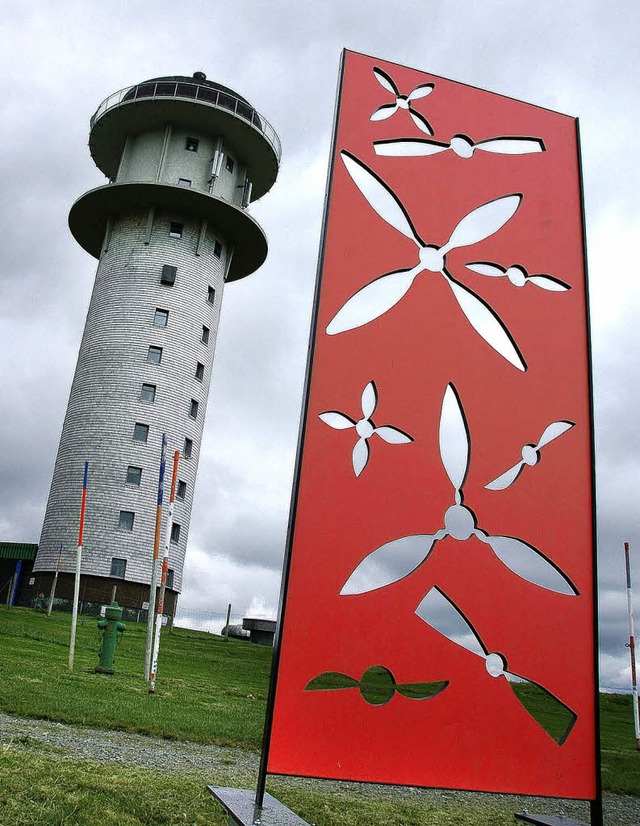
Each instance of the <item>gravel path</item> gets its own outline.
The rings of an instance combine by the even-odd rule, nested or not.
[[[49,721],[18,718],[0,713],[0,744],[12,743],[14,747],[29,750],[29,737],[71,759],[89,759],[94,761],[133,765],[169,773],[186,773],[192,771],[221,771],[238,775],[238,782],[253,785],[257,774],[259,757],[257,753],[239,749],[166,740],[115,731],[79,728]],[[279,781],[329,792],[332,788],[371,798],[424,800],[437,801],[444,807],[454,799],[471,802],[479,806],[496,797],[492,795],[441,790],[420,789],[279,777]],[[529,811],[558,815],[562,814],[589,823],[589,805],[581,801],[529,798],[501,795],[498,800],[519,812],[525,805]],[[640,797],[610,793],[604,793],[604,818],[606,826],[640,826]]]

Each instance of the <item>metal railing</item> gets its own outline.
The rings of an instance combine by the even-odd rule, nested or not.
[[[191,82],[165,81],[158,81],[139,84],[122,89],[106,98],[100,105],[90,120],[91,130],[99,119],[109,111],[123,103],[136,100],[172,97],[182,99],[194,100],[232,113],[251,125],[262,134],[274,149],[278,163],[281,157],[281,145],[279,137],[269,122],[244,100],[228,92],[217,90],[209,86]]]

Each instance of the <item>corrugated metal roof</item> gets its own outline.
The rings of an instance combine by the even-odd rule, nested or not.
[[[10,559],[34,560],[39,546],[35,543],[0,542],[0,558]]]

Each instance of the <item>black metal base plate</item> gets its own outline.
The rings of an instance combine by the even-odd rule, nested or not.
[[[559,816],[551,816],[526,813],[515,813],[514,817],[518,820],[538,826],[588,826],[582,821],[578,821],[563,815]]]
[[[254,826],[258,824],[262,826],[310,826],[305,821],[269,794],[265,793],[263,806],[261,810],[255,810],[255,790],[251,790],[212,786],[207,787],[212,794],[223,806],[239,826]]]

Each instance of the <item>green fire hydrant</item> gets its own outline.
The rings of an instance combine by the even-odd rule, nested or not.
[[[113,665],[115,653],[115,647],[120,635],[125,631],[125,624],[120,621],[122,616],[123,610],[116,602],[112,602],[106,609],[105,614],[105,618],[98,621],[98,628],[101,641],[99,653],[99,663],[95,668],[96,673],[114,674],[115,672]]]

